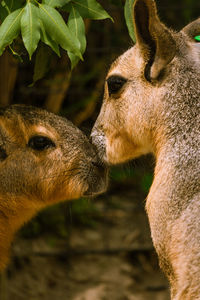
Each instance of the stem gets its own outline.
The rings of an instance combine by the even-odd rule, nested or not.
[[[36,0],[33,0],[39,7],[40,3]],[[31,0],[27,0],[29,1]]]
[[[2,7],[6,7],[5,8],[8,12],[9,15],[11,12],[8,6],[5,1],[2,1],[1,3]]]

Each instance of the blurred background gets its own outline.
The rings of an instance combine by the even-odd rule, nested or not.
[[[159,269],[156,255],[151,240],[148,222],[145,212],[145,199],[152,181],[154,162],[152,156],[146,156],[122,166],[111,168],[109,189],[107,193],[95,199],[81,199],[57,205],[49,208],[42,212],[21,230],[16,239],[13,249],[13,258],[7,272],[7,288],[3,295],[4,299],[24,300],[40,299],[81,300],[124,300],[169,299],[168,283]],[[60,59],[46,46],[46,56],[41,53],[41,57],[34,54],[31,63],[25,50],[22,54],[23,62],[16,59],[7,50],[0,58],[0,107],[16,103],[38,106],[66,117],[83,130],[88,136],[96,119],[101,106],[103,91],[104,80],[107,70],[114,59],[132,45],[125,22],[123,9],[124,1],[118,0],[98,0],[114,20],[114,24],[110,19],[99,21],[85,20],[85,26],[87,34],[87,48],[82,62],[71,72],[69,60],[66,53],[62,52]],[[171,27],[178,30],[200,15],[200,0],[157,0],[159,14],[162,21]],[[41,59],[46,61],[44,76],[32,86],[35,63],[40,63]]]

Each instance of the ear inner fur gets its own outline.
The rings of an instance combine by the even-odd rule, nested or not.
[[[142,56],[146,62],[146,67],[144,73],[146,79],[150,81],[158,78],[161,72],[173,58],[175,56],[176,48],[176,44],[171,33],[160,21],[157,14],[157,10],[154,1],[150,0],[136,0],[134,7],[134,24],[136,35],[136,41],[140,48]],[[167,43],[169,46],[165,47]]]

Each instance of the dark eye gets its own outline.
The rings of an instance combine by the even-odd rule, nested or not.
[[[116,76],[112,75],[114,76],[110,76],[107,80],[109,95],[117,93],[127,81],[126,79],[120,76],[114,75]]]
[[[55,147],[55,143],[49,138],[44,136],[35,136],[31,137],[28,143],[28,146],[33,149],[36,150],[40,151],[53,147]]]

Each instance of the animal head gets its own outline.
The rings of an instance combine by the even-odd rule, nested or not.
[[[0,110],[0,271],[4,269],[8,262],[10,245],[12,241],[14,233],[27,221],[32,217],[41,209],[51,204],[66,200],[78,198],[82,196],[91,196],[99,193],[105,191],[107,183],[106,177],[106,170],[97,155],[95,148],[89,142],[83,133],[69,121],[61,117],[38,108],[28,107],[21,105],[16,105]]]
[[[15,199],[21,199],[23,206],[32,206],[38,208],[57,202],[80,197],[84,195],[92,195],[104,191],[106,187],[106,172],[97,155],[94,148],[89,142],[83,133],[69,121],[61,117],[38,108],[15,105],[0,111],[0,198]],[[13,208],[19,204],[19,201],[13,200]],[[0,207],[3,205],[1,200]],[[6,205],[9,205],[9,199]]]
[[[136,42],[135,46],[130,49],[120,56],[112,65],[106,77],[104,97],[102,107],[99,115],[91,134],[93,143],[97,146],[100,155],[105,162],[114,164],[123,162],[149,152],[158,153],[165,142],[170,138],[183,133],[183,126],[186,133],[193,126],[199,101],[199,90],[200,86],[199,82],[200,70],[200,44],[193,38],[200,33],[200,19],[191,23],[179,32],[172,31],[163,24],[159,19],[155,3],[153,0],[136,0],[133,9],[133,14]]]

